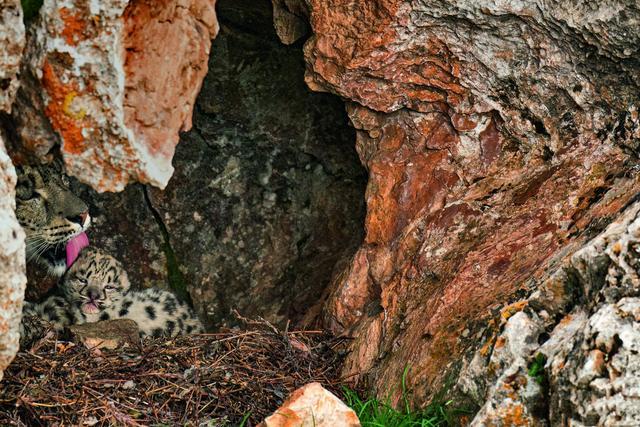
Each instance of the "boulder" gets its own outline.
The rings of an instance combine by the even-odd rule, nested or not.
[[[218,30],[213,2],[201,0],[152,2],[143,0],[116,0],[89,3],[81,1],[64,2],[45,0],[36,20],[30,25],[22,77],[22,89],[12,118],[16,142],[16,158],[21,154],[47,161],[52,148],[59,143],[68,172],[99,191],[120,191],[131,180],[165,187],[172,173],[171,159],[179,139],[178,132],[190,129],[193,105],[206,71],[211,39]]]
[[[196,308],[209,327],[236,323],[232,308],[247,316],[261,316],[283,327],[290,318],[294,322],[303,319],[311,305],[316,304],[330,281],[337,261],[349,259],[362,238],[365,174],[353,145],[355,137],[341,101],[334,96],[310,92],[303,81],[304,63],[299,46],[283,46],[272,26],[273,17],[269,1],[223,1],[218,3],[218,13],[226,23],[213,43],[208,69],[193,117],[193,129],[182,134],[174,159],[175,174],[163,192],[140,185],[130,185],[120,193],[97,193],[81,185],[74,185],[74,191],[89,204],[93,221],[88,233],[91,243],[111,252],[125,264],[134,286],[171,288],[186,298],[189,293]]]
[[[308,11],[306,6],[302,0],[272,0],[273,12],[273,25],[281,42],[287,45],[292,44],[299,40],[307,34],[309,30],[308,21]]]
[[[185,284],[198,311],[211,327],[238,322],[232,309],[247,317],[261,316],[283,328],[289,319],[294,323],[303,318],[309,308],[319,301],[333,274],[336,263],[351,256],[362,238],[365,174],[353,146],[354,134],[340,100],[327,94],[314,94],[307,89],[303,80],[304,66],[299,46],[282,46],[272,26],[272,12],[268,2],[225,0],[218,2],[218,14],[225,24],[213,44],[208,73],[196,103],[193,130],[184,134],[176,152],[174,177],[164,191],[149,190],[150,202],[166,230],[179,275],[174,274],[172,279]]]
[[[25,270],[25,236],[15,217],[15,197],[16,173],[5,147],[6,136],[0,130],[0,266],[0,337],[0,380],[2,379],[3,371],[12,360],[19,348],[19,326],[26,283]],[[9,113],[19,85],[18,75],[25,39],[22,9],[18,0],[0,0],[0,112]]]
[[[636,202],[598,236],[562,263],[559,269],[528,298],[512,306],[516,312],[503,322],[482,348],[466,360],[458,380],[458,387],[472,397],[482,407],[471,424],[475,426],[494,425],[581,425],[637,425],[640,421],[640,408],[637,403],[640,360],[637,349],[640,342],[640,289],[636,267],[639,261],[636,249],[640,240],[640,203]]]
[[[113,350],[122,347],[131,346],[136,347],[140,344],[139,328],[135,321],[128,319],[117,319],[69,326],[69,332],[73,341],[82,344],[90,349],[102,349]]]

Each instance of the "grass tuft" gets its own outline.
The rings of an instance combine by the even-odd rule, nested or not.
[[[539,385],[544,386],[546,382],[546,374],[544,369],[547,359],[545,355],[541,353],[538,353],[530,364],[528,368],[528,375],[533,378]]]
[[[450,425],[448,413],[446,407],[452,402],[447,402],[444,404],[433,404],[423,410],[417,411],[398,410],[393,407],[388,400],[386,402],[382,402],[374,398],[365,399],[361,399],[355,391],[345,388],[343,392],[344,394],[345,403],[355,411],[363,427],[444,427]]]
[[[389,397],[384,402],[374,398],[362,399],[354,390],[344,387],[343,392],[344,401],[357,415],[363,427],[444,427],[455,425],[454,417],[468,413],[468,411],[452,408],[452,401],[435,401],[425,408],[418,410],[412,410],[410,406],[406,384],[406,378],[409,371],[406,367],[401,380],[402,394],[402,410],[394,408]]]

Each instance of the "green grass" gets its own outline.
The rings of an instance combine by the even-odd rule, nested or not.
[[[363,399],[354,391],[348,388],[343,388],[344,402],[355,411],[363,427],[444,427],[455,425],[454,418],[469,411],[453,408],[452,401],[443,402],[435,400],[428,407],[418,410],[412,410],[409,403],[408,392],[406,386],[406,377],[409,372],[406,367],[401,380],[402,394],[401,409],[395,409],[388,397],[384,402],[374,398]]]
[[[240,423],[239,427],[244,427],[247,421],[251,414],[251,412],[247,413],[246,413]]]
[[[344,394],[345,403],[355,411],[363,427],[444,427],[450,425],[449,416],[446,408],[450,402],[438,405],[431,405],[425,409],[418,411],[412,411],[405,408],[401,410],[396,409],[388,402],[382,402],[374,398],[363,400],[353,390],[345,389]]]
[[[25,23],[35,17],[43,3],[43,0],[21,0],[21,3],[24,15],[23,19]]]
[[[530,364],[528,368],[528,375],[533,378],[534,378],[536,382],[542,386],[544,386],[546,382],[546,374],[544,370],[544,366],[546,363],[547,359],[545,355],[541,353],[538,353]]]

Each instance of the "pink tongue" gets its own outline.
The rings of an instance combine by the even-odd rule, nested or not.
[[[67,269],[74,263],[78,256],[81,250],[89,245],[89,241],[87,236],[84,231],[67,242],[66,249],[66,263]]]

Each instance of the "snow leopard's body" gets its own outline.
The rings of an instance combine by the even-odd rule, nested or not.
[[[42,338],[45,334],[47,330],[53,329],[61,332],[65,327],[73,324],[82,323],[77,311],[68,302],[64,297],[54,295],[47,298],[43,301],[39,303],[34,303],[25,301],[22,312],[22,318],[20,326],[20,347],[23,348],[27,347],[37,339]]]
[[[179,300],[170,292],[154,288],[137,291],[131,290],[129,280],[126,272],[115,258],[105,252],[92,248],[86,248],[66,274],[60,287],[64,296],[51,296],[40,303],[26,305],[22,315],[27,319],[36,316],[51,323],[55,329],[60,330],[69,325],[124,318],[134,320],[138,325],[141,335],[155,337],[204,332],[203,326],[191,308]],[[29,336],[30,332],[25,325],[22,336]]]
[[[181,334],[198,333],[203,332],[202,324],[189,306],[179,300],[170,292],[154,288],[138,291],[130,289],[130,283],[126,272],[118,261],[110,255],[97,249],[90,248],[84,250],[66,274],[61,287],[66,299],[75,310],[75,315],[81,318],[81,323],[112,319],[125,318],[133,320],[137,323],[143,336],[173,336]]]

